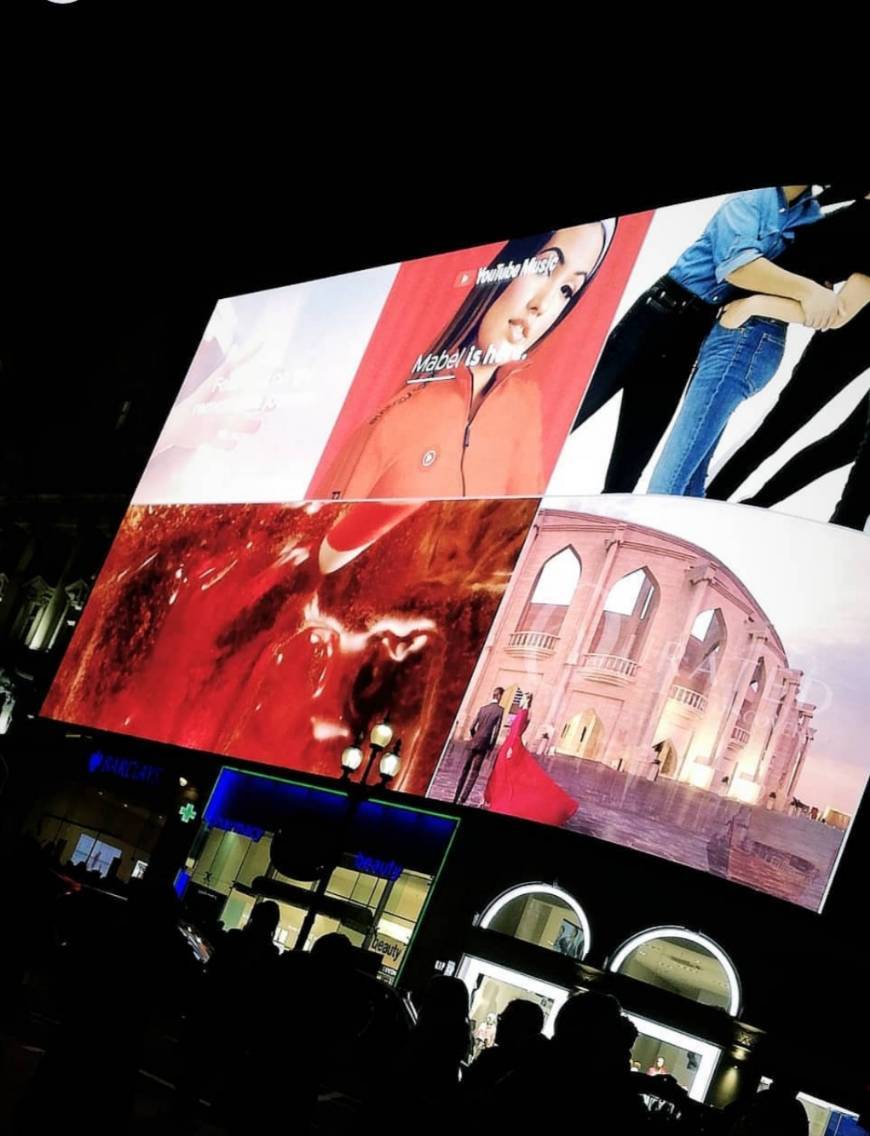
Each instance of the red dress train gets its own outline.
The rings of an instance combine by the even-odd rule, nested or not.
[[[484,802],[491,810],[561,827],[580,807],[541,767],[535,757],[524,745],[522,736],[528,724],[529,714],[528,709],[522,709],[516,714],[507,736],[498,753],[484,793]]]

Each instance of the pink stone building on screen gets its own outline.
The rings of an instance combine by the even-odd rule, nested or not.
[[[733,572],[707,551],[682,539],[640,525],[545,507],[540,512],[459,717],[455,736],[463,738],[476,711],[496,686],[504,687],[505,726],[522,693],[532,693],[534,710],[526,745],[543,757],[564,756],[655,780],[670,779],[746,803],[784,812],[792,806],[793,792],[813,738],[813,706],[799,700],[801,672],[790,668],[784,645],[759,604]]]

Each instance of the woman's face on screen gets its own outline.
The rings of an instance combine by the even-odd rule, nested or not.
[[[492,349],[498,364],[521,359],[552,325],[578,290],[582,288],[602,253],[605,232],[599,223],[577,226],[557,231],[548,242],[505,289],[486,312],[479,326],[477,345],[486,352]]]

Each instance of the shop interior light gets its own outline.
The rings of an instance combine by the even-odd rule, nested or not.
[[[349,773],[356,771],[361,765],[363,758],[362,750],[355,743],[346,747],[343,751],[341,757],[341,763],[343,770]]]
[[[381,776],[385,781],[393,779],[399,772],[401,765],[400,751],[401,747],[401,740],[398,740],[392,750],[385,752],[381,758],[379,764],[379,771]]]
[[[181,776],[178,779],[179,786],[183,788],[187,786],[189,782],[185,777]]]
[[[392,741],[393,737],[393,730],[386,720],[377,725],[371,730],[370,739],[372,745],[384,749],[388,747]]]

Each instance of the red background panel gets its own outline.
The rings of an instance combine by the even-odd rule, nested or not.
[[[478,268],[489,264],[505,243],[498,242],[408,262],[401,266],[308,489],[309,497],[354,430],[384,405],[402,387],[418,355],[425,352],[468,295],[472,285],[456,286],[461,273],[469,271],[475,279]],[[548,377],[542,389],[544,467],[549,477],[583,396],[653,214],[649,212],[621,218],[605,261],[566,322],[535,351],[530,362],[535,372]]]

